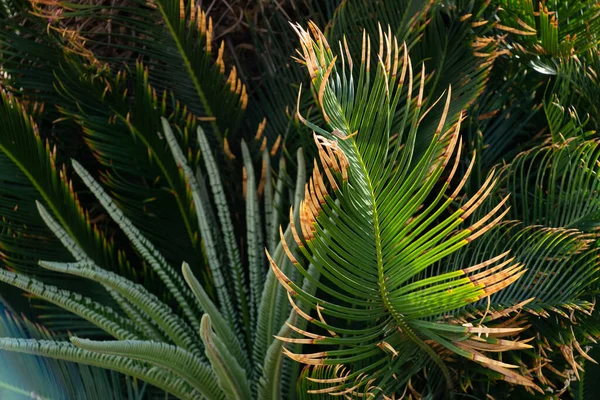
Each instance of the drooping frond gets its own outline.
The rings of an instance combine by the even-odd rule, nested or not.
[[[118,258],[110,241],[106,239],[102,231],[91,222],[89,214],[82,207],[66,174],[66,168],[57,162],[57,149],[43,139],[38,126],[26,108],[12,95],[4,91],[0,100],[2,118],[0,124],[0,159],[2,174],[0,209],[2,230],[0,234],[0,245],[3,263],[10,268],[40,278],[52,279],[57,277],[35,267],[39,258],[67,261],[71,260],[68,251],[63,248],[36,211],[36,200],[40,201],[54,217],[59,225],[95,260],[110,270],[119,269],[127,273],[126,261]],[[93,299],[107,298],[105,291],[99,286],[90,284],[87,295]],[[75,289],[82,282],[75,279],[67,279],[60,282],[54,280],[51,284],[57,284],[66,289]],[[90,330],[90,325],[79,324],[82,329]],[[80,329],[74,326],[74,330]]]
[[[139,332],[138,328],[130,321],[119,316],[115,311],[110,308],[97,303],[88,298],[82,296],[65,290],[61,290],[56,287],[44,284],[23,274],[14,273],[4,270],[0,270],[0,281],[19,288],[50,302],[56,304],[62,308],[84,318],[114,337],[125,340],[138,338]]]
[[[182,147],[190,148],[194,138],[188,132],[195,132],[198,122],[181,103],[172,108],[166,91],[161,94],[149,84],[149,69],[138,62],[131,71],[123,70],[116,74],[106,67],[89,71],[75,61],[66,61],[55,75],[58,81],[57,90],[62,97],[60,103],[61,125],[73,121],[81,130],[85,145],[97,163],[85,158],[80,160],[88,169],[98,168],[102,181],[124,213],[170,262],[180,264],[180,254],[185,253],[187,261],[200,267],[203,262],[201,246],[198,240],[199,230],[195,216],[188,206],[190,194],[164,139],[158,132],[162,131],[161,117],[168,117],[185,134],[181,136]],[[191,153],[189,162],[197,163],[198,153]],[[164,240],[169,236],[174,240]]]
[[[200,348],[195,339],[197,336],[193,332],[189,325],[185,324],[171,309],[139,284],[135,284],[116,274],[104,270],[93,264],[76,264],[43,262],[39,265],[54,271],[90,279],[98,282],[110,288],[118,293],[122,296],[128,298],[132,303],[150,316],[165,332],[174,343],[188,350],[197,356],[201,354]]]
[[[510,208],[507,215],[514,221],[496,227],[472,247],[463,249],[453,255],[451,266],[479,262],[495,254],[509,250],[516,261],[527,266],[527,270],[519,281],[485,301],[479,301],[454,314],[480,319],[483,325],[492,315],[500,315],[518,305],[523,310],[520,317],[529,327],[522,335],[535,338],[530,343],[533,349],[510,355],[516,364],[529,366],[533,379],[540,387],[560,394],[568,390],[570,382],[579,379],[583,361],[590,360],[589,349],[596,342],[597,328],[596,296],[600,274],[598,267],[597,227],[599,218],[597,192],[598,142],[583,132],[581,124],[557,104],[546,103],[549,131],[544,143],[519,154],[499,171],[500,178],[490,199],[497,199],[509,192],[512,196],[507,203]],[[483,203],[477,215],[483,215],[495,206],[495,200]],[[449,270],[447,265],[440,265],[441,272]]]
[[[2,159],[11,170],[17,172],[17,176],[13,178],[15,188],[19,184],[38,193],[38,197],[48,208],[63,227],[78,243],[82,247],[90,252],[90,256],[105,264],[110,268],[117,262],[112,259],[112,254],[106,251],[110,246],[97,230],[89,221],[72,189],[72,185],[65,175],[65,168],[56,164],[56,149],[50,147],[48,142],[44,143],[40,135],[39,130],[33,119],[13,95],[3,91],[1,95],[0,104],[2,116],[0,124],[0,149],[3,155]],[[19,202],[25,200],[29,203],[22,206],[27,210],[35,206],[35,200],[30,198],[22,199],[16,191],[15,196],[3,198],[5,206],[10,206],[14,213],[18,212]],[[18,213],[15,218],[15,222],[25,222]]]
[[[591,236],[573,229],[553,228],[546,228],[539,226],[529,226],[514,222],[498,226],[468,249],[461,250],[451,257],[452,262],[441,268],[445,272],[450,266],[482,262],[492,255],[509,251],[515,261],[527,266],[527,270],[518,282],[486,299],[474,304],[478,310],[501,310],[523,302],[528,302],[522,308],[537,314],[544,315],[551,311],[565,310],[574,305],[587,309],[593,308],[592,304],[582,300],[581,295],[593,285],[598,278],[598,271],[594,261],[598,252],[591,240]]]

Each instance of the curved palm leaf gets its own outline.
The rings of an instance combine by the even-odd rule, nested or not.
[[[446,124],[451,94],[447,95],[444,111],[428,148],[420,158],[415,155],[415,141],[421,134],[419,123],[427,112],[422,109],[425,73],[421,72],[421,82],[415,89],[411,62],[405,49],[401,59],[397,42],[391,35],[381,35],[378,60],[371,73],[370,40],[365,35],[362,61],[356,86],[350,71],[337,74],[336,60],[323,35],[312,24],[313,37],[298,26],[304,58],[324,115],[333,133],[305,121],[314,130],[321,166],[315,168],[299,210],[301,223],[291,229],[300,252],[321,274],[321,281],[313,282],[326,297],[311,296],[287,277],[269,255],[271,266],[288,292],[293,306],[296,297],[318,313],[318,320],[297,309],[298,314],[324,331],[319,335],[295,328],[302,338],[283,338],[285,342],[334,346],[326,351],[302,354],[285,351],[293,359],[311,365],[346,365],[350,373],[328,381],[331,393],[355,393],[362,387],[376,386],[386,395],[399,391],[411,378],[405,366],[417,364],[421,368],[433,363],[442,370],[449,387],[453,381],[442,354],[444,350],[477,361],[503,374],[508,380],[535,387],[531,381],[508,369],[513,367],[483,355],[486,349],[526,348],[521,342],[499,341],[480,347],[472,334],[479,332],[493,336],[521,332],[522,327],[483,328],[432,320],[436,316],[456,309],[499,291],[523,275],[522,267],[511,259],[498,263],[506,253],[474,266],[422,279],[418,276],[439,260],[471,242],[497,223],[503,215],[495,216],[501,205],[466,228],[458,228],[488,195],[493,185],[493,176],[468,203],[453,213],[446,211],[465,180],[446,201],[442,200],[455,169],[438,191],[434,187],[452,158],[458,142],[459,118],[457,124]],[[301,261],[288,251],[288,257],[307,280],[311,279]],[[394,114],[404,115],[397,125],[393,124]],[[435,199],[424,206],[429,195]],[[401,98],[406,98],[404,105],[398,105]],[[433,223],[445,211],[446,216]],[[489,265],[496,266],[481,273]],[[347,322],[336,323],[339,317]]]
[[[595,231],[600,221],[600,206],[598,190],[600,183],[598,177],[599,167],[597,161],[600,154],[599,142],[595,140],[582,141],[578,138],[573,138],[564,142],[538,147],[518,155],[506,169],[501,186],[514,195],[513,206],[509,214],[513,219],[519,219],[528,225],[540,224],[549,227],[560,227],[587,232]]]

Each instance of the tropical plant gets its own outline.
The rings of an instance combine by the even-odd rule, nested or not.
[[[3,72],[0,105],[0,245],[3,316],[0,323],[0,396],[8,398],[165,398],[309,399],[337,397],[352,398],[593,398],[595,344],[600,333],[600,321],[594,306],[598,291],[599,161],[597,90],[600,8],[595,2],[510,0],[346,1],[261,2],[246,8],[234,1],[226,9],[186,0],[79,2],[5,0],[0,11],[0,64]],[[243,16],[234,27],[220,26],[219,13]],[[23,379],[24,370],[36,379]]]
[[[248,210],[248,227],[249,249],[255,248],[254,254],[249,256],[249,294],[247,292],[239,257],[239,249],[233,235],[228,207],[223,196],[223,186],[204,132],[198,128],[198,138],[209,175],[215,211],[206,195],[207,186],[197,178],[187,161],[167,121],[163,119],[164,133],[168,144],[189,185],[218,299],[223,306],[220,312],[193,274],[189,265],[183,262],[181,277],[121,211],[103,189],[79,163],[72,161],[75,171],[117,224],[175,299],[182,315],[178,315],[166,304],[142,286],[99,266],[49,212],[41,203],[37,203],[40,216],[73,257],[76,262],[39,261],[40,266],[49,270],[92,280],[102,285],[118,305],[124,315],[114,309],[79,294],[57,288],[21,273],[2,271],[1,280],[57,305],[92,323],[116,340],[97,341],[71,336],[70,342],[39,339],[3,339],[0,344],[2,348],[112,369],[149,383],[181,398],[251,398],[255,395],[266,397],[280,386],[281,343],[272,340],[273,331],[285,335],[284,320],[296,317],[288,314],[285,302],[275,303],[278,299],[274,278],[264,280],[260,259],[264,242],[256,237],[261,227],[258,222],[259,208],[256,183],[253,178],[248,179],[246,193]],[[255,175],[247,148],[244,142],[242,148],[249,177]],[[220,254],[220,244],[225,247],[231,263],[223,265]],[[272,208],[268,218],[280,206],[272,200],[265,205]],[[263,189],[271,196],[273,189],[269,180]],[[21,111],[19,105],[6,100],[17,112]],[[282,170],[277,179],[283,181],[287,175]],[[225,236],[222,242],[217,241],[216,234]],[[197,339],[196,332],[200,332],[202,347]],[[269,156],[266,151],[264,161],[268,164]],[[297,184],[302,185],[300,172]]]

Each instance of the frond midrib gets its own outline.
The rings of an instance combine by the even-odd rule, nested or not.
[[[444,363],[431,347],[418,337],[409,326],[402,316],[397,311],[392,304],[388,295],[386,284],[386,279],[383,262],[381,237],[377,206],[371,177],[367,169],[361,154],[357,147],[355,139],[352,137],[352,144],[362,172],[367,183],[372,207],[373,217],[373,227],[375,239],[375,243],[379,289],[384,308],[391,314],[393,319],[397,325],[397,329],[407,337],[427,354],[441,370],[449,387],[451,383],[451,379],[449,371]]]

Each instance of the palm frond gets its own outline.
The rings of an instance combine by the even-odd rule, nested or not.
[[[597,252],[590,236],[572,229],[556,228],[546,228],[539,226],[530,226],[513,222],[499,225],[468,249],[460,250],[451,257],[451,261],[441,268],[441,272],[445,272],[454,266],[483,262],[492,255],[509,252],[516,262],[527,266],[527,270],[519,281],[502,291],[474,304],[477,310],[501,310],[526,302],[522,308],[544,316],[550,311],[567,310],[570,306],[588,309],[593,306],[589,301],[585,301],[583,295],[595,286],[595,282],[599,277],[594,262]]]
[[[500,185],[513,195],[512,207],[509,213],[511,218],[521,220],[527,225],[541,225],[549,227],[560,227],[592,233],[597,227],[600,216],[598,206],[598,167],[597,163],[599,147],[597,140],[582,141],[578,138],[572,138],[560,143],[538,147],[518,155],[509,166],[505,168],[503,181]]]
[[[48,141],[44,142],[39,132],[39,128],[20,103],[10,94],[3,92],[1,101],[2,113],[0,147],[3,175],[2,220],[2,231],[0,238],[4,263],[11,269],[46,278],[53,276],[40,271],[35,265],[40,257],[62,261],[70,260],[69,253],[59,245],[57,238],[48,230],[36,210],[35,198],[43,203],[58,222],[90,256],[110,269],[120,269],[125,272],[127,268],[125,263],[117,257],[112,244],[97,227],[91,223],[89,214],[85,212],[73,190],[72,183],[66,178],[66,168],[57,163],[56,151]],[[104,290],[96,285],[90,285],[88,295],[93,298],[106,297]],[[67,279],[59,283],[63,288],[76,288],[81,282],[77,280]]]
[[[450,113],[450,88],[439,122],[428,147],[420,158],[415,152],[417,138],[425,140],[419,124],[428,111],[423,110],[425,71],[420,72],[420,84],[414,86],[412,65],[405,46],[401,57],[397,41],[390,35],[381,35],[378,61],[371,73],[370,40],[365,35],[362,61],[355,87],[351,71],[340,75],[336,67],[336,59],[319,29],[311,25],[314,37],[298,26],[305,61],[325,120],[333,132],[305,121],[314,130],[321,166],[316,166],[299,209],[300,223],[291,227],[294,240],[303,256],[320,272],[322,279],[312,283],[328,297],[311,296],[288,277],[270,255],[271,266],[289,294],[290,301],[300,316],[325,332],[318,334],[296,329],[302,338],[283,338],[285,342],[332,346],[331,350],[301,354],[285,351],[292,359],[306,364],[346,366],[350,372],[337,380],[321,381],[330,384],[330,393],[357,393],[370,385],[386,395],[399,391],[411,378],[403,366],[416,363],[421,369],[431,363],[442,371],[448,385],[452,387],[452,378],[441,353],[447,351],[479,362],[517,383],[536,387],[529,379],[508,370],[511,366],[484,356],[486,346],[477,346],[472,334],[485,331],[492,336],[519,332],[525,328],[514,325],[498,328],[482,328],[431,320],[434,316],[451,311],[500,291],[523,275],[522,266],[509,260],[499,262],[505,254],[471,267],[420,279],[419,274],[483,234],[499,221],[498,210],[503,203],[482,218],[472,221],[469,228],[457,228],[488,195],[493,185],[492,175],[469,203],[433,224],[434,219],[445,212],[462,185],[446,201],[442,201],[455,167],[439,192],[431,193],[457,148],[461,117]],[[527,348],[526,344],[516,341],[509,344],[489,341],[487,349]],[[307,280],[311,279],[303,262],[288,251],[287,257]],[[297,308],[294,297],[318,313],[318,320]],[[436,199],[427,205],[421,205],[430,194]],[[496,265],[483,274],[478,272],[489,265]],[[404,115],[397,123],[394,115]],[[361,380],[360,376],[369,376],[369,381]],[[347,321],[338,325],[338,317]]]
[[[215,49],[212,40],[212,21],[195,2],[176,2],[159,0],[151,2],[133,1],[127,6],[115,7],[111,14],[104,13],[102,6],[67,3],[35,3],[30,13],[53,21],[49,29],[67,36],[72,36],[95,47],[95,53],[103,53],[98,47],[123,46],[131,52],[130,60],[142,59],[150,68],[150,83],[159,90],[172,90],[177,98],[181,99],[194,114],[207,120],[212,134],[221,141],[238,129],[242,114],[247,105],[247,92],[234,67],[226,78],[223,60],[223,45]],[[74,33],[61,21],[82,17],[101,21],[109,18],[114,30],[104,34],[115,36],[115,46],[106,38],[88,38],[85,31]],[[120,63],[125,60],[98,57],[94,56],[97,62]],[[122,29],[128,33],[123,40],[117,32]],[[216,62],[212,60],[212,55],[217,55]]]
[[[48,357],[59,360],[69,361],[112,370],[141,379],[181,398],[192,398],[196,395],[187,383],[173,375],[173,373],[165,369],[145,366],[135,361],[122,357],[105,355],[80,349],[65,341],[0,338],[0,349],[26,354],[37,355]]]
[[[525,265],[527,270],[519,281],[485,301],[480,301],[455,314],[478,318],[482,322],[517,306],[526,312],[520,317],[531,326],[522,334],[526,335],[541,332],[531,343],[534,349],[511,355],[515,363],[523,366],[533,365],[532,376],[540,387],[556,393],[566,393],[571,382],[579,380],[582,362],[590,359],[587,353],[597,334],[597,314],[594,309],[598,287],[597,206],[597,141],[586,135],[578,121],[568,117],[568,111],[556,104],[545,104],[549,118],[550,132],[544,143],[519,154],[510,163],[501,168],[499,180],[488,203],[483,203],[477,215],[481,216],[493,208],[497,199],[510,193],[508,216],[514,221],[496,227],[471,248],[461,250],[453,255],[452,262],[440,267],[440,272],[446,272],[449,266],[482,261],[499,252],[509,251],[516,261]]]

